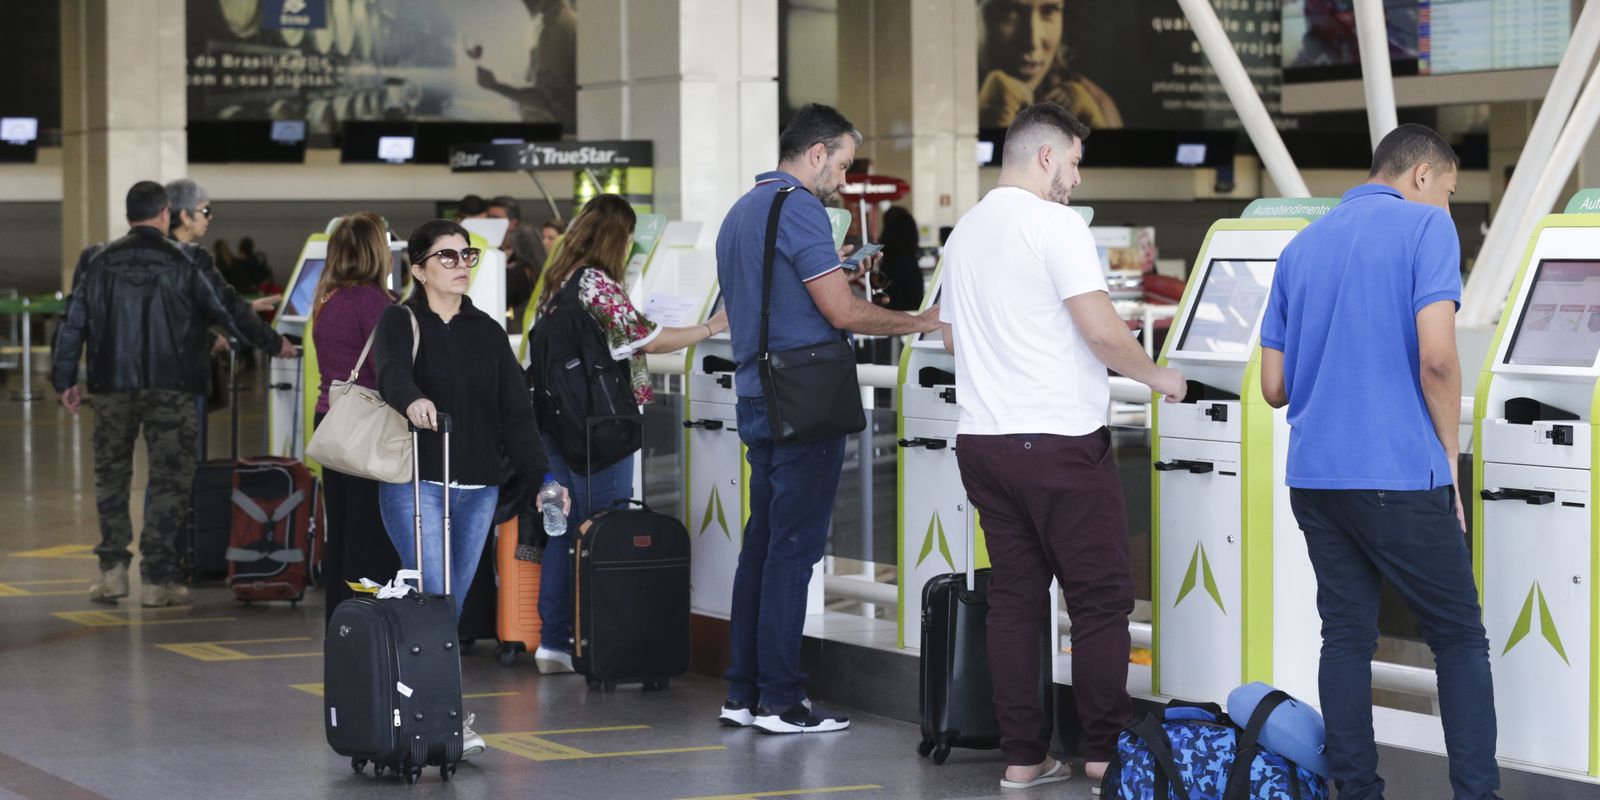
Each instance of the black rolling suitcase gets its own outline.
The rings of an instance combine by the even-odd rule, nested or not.
[[[686,673],[690,662],[690,538],[680,521],[655,512],[637,501],[619,501],[618,507],[597,512],[584,522],[568,549],[574,560],[574,669],[586,676],[590,687],[610,690],[623,683],[642,683],[647,690],[665,689],[670,678]],[[619,507],[636,503],[640,508]]]
[[[194,584],[227,581],[229,573],[229,564],[225,557],[231,534],[234,512],[232,498],[234,476],[239,456],[239,409],[236,344],[230,341],[227,376],[230,413],[230,456],[225,459],[203,458],[197,466],[192,488],[192,504],[188,524],[181,532],[177,547],[188,582]],[[201,454],[209,456],[207,416],[203,414],[199,422],[198,449]]]
[[[389,599],[365,594],[339,604],[330,619],[325,642],[324,722],[327,740],[337,754],[350,757],[352,768],[359,774],[370,761],[379,775],[386,770],[404,775],[409,783],[416,783],[425,767],[439,766],[442,779],[449,780],[461,759],[463,718],[460,660],[454,602],[450,594],[450,511],[447,491],[444,500],[444,595],[422,594],[420,573],[416,573],[417,591]],[[440,414],[439,424],[444,436],[444,485],[449,486],[450,417]],[[414,517],[417,564],[421,564],[421,512]],[[414,497],[420,510],[420,469],[414,465]],[[418,452],[413,429],[413,453]]]
[[[923,586],[919,698],[922,740],[917,751],[921,757],[931,756],[935,764],[944,764],[952,748],[997,749],[1002,735],[993,707],[993,686],[988,665],[987,632],[987,588],[990,570],[972,570],[973,556],[969,532],[967,572],[935,576]],[[1051,627],[1048,623],[1041,629],[1039,701],[1044,709],[1046,725],[1051,728],[1054,711]]]

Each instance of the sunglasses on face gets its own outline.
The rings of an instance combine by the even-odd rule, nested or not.
[[[196,209],[196,214],[204,217],[209,220],[213,217],[213,211],[208,205],[207,207]]]
[[[448,269],[469,269],[478,263],[481,253],[481,249],[468,247],[460,250],[446,248],[435,251],[421,259],[420,263],[425,263],[430,259],[437,257],[441,267]]]

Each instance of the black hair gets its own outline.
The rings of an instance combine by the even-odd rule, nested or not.
[[[471,238],[470,233],[457,222],[444,219],[436,219],[424,223],[412,232],[408,240],[407,251],[409,264],[414,265],[420,264],[424,258],[430,254],[434,245],[439,239],[452,235],[458,235],[467,240],[470,246]],[[426,302],[424,292],[417,290],[412,293],[411,302],[419,305]]]
[[[513,198],[506,195],[501,195],[492,199],[489,204],[490,208],[497,207],[505,209],[510,219],[514,221],[521,221],[520,204]]]
[[[842,144],[842,139],[849,135],[858,147],[863,139],[851,122],[835,108],[823,104],[811,103],[799,109],[791,121],[779,135],[780,163],[793,160],[818,143],[826,144],[828,154],[836,152]]]
[[[1066,138],[1069,148],[1073,141],[1083,141],[1090,135],[1090,128],[1059,103],[1045,102],[1027,107],[1017,114],[1007,130],[1002,164],[1012,156],[1029,157],[1036,151],[1040,143],[1035,141],[1035,134],[1048,131]]]
[[[475,194],[470,194],[463,197],[458,208],[458,214],[463,218],[478,216],[487,213],[489,205],[482,197]]]
[[[920,244],[920,235],[916,220],[908,210],[900,206],[892,206],[883,213],[882,227],[878,238],[884,249],[885,257],[917,254]]]
[[[169,199],[165,188],[159,183],[152,181],[139,181],[130,188],[126,196],[126,219],[130,222],[139,222],[154,219],[169,207]]]
[[[1374,151],[1369,177],[1392,178],[1404,174],[1420,164],[1428,164],[1437,172],[1451,172],[1459,167],[1460,159],[1450,145],[1438,132],[1424,125],[1409,123],[1399,126],[1385,136]]]

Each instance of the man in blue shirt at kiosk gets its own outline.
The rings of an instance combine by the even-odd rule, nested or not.
[[[852,294],[823,204],[836,196],[862,137],[842,114],[829,106],[814,104],[801,108],[779,137],[779,169],[757,176],[755,186],[732,206],[720,229],[716,247],[719,279],[725,301],[735,355],[738,434],[747,449],[749,508],[733,590],[730,630],[732,656],[728,698],[719,716],[724,725],[777,734],[829,732],[847,729],[849,718],[812,707],[806,696],[799,661],[809,582],[814,566],[823,556],[844,455],[844,436],[790,445],[773,440],[758,369],[766,229],[775,197],[781,189],[792,190],[779,215],[771,293],[770,350],[776,352],[842,337],[844,331],[873,335],[899,335],[939,329],[937,306],[915,316],[877,306]]]
[[[1455,342],[1455,315],[1461,294],[1459,242],[1448,208],[1457,183],[1459,159],[1440,135],[1423,125],[1403,125],[1386,136],[1375,151],[1369,182],[1348,191],[1339,206],[1298,235],[1280,256],[1261,333],[1263,395],[1273,407],[1289,406],[1290,440],[1286,476],[1294,514],[1303,532],[1317,579],[1323,639],[1318,686],[1326,719],[1328,757],[1341,800],[1383,798],[1371,712],[1371,662],[1378,642],[1379,583],[1387,579],[1415,613],[1435,658],[1453,797],[1457,800],[1489,800],[1499,787],[1495,715],[1487,642],[1466,542],[1462,500],[1457,494],[1461,377]]]

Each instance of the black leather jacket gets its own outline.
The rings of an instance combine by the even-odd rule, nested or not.
[[[93,393],[150,389],[205,393],[209,383],[207,356],[212,339],[208,326],[221,325],[245,342],[273,353],[281,347],[281,336],[255,314],[247,302],[225,284],[204,247],[172,241],[154,227],[136,226],[124,237],[83,252],[53,355],[52,383],[59,394],[77,383],[79,355],[87,344],[88,390]]]

